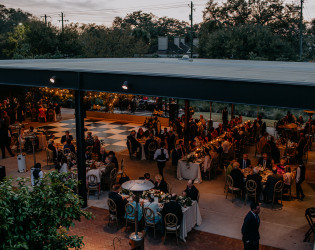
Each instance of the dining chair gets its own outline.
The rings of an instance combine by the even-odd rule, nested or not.
[[[224,185],[225,183],[224,188],[224,193],[227,192],[227,168],[224,164]]]
[[[98,195],[98,199],[99,199],[100,189],[100,183],[97,183],[97,179],[96,175],[89,175],[88,178],[88,186],[87,184],[88,197],[89,199],[90,191],[94,190],[92,191],[97,191]]]
[[[118,218],[116,204],[112,199],[108,198],[107,205],[108,203],[109,210],[109,214],[108,227],[111,221],[116,221],[117,230],[119,227],[118,222]]]
[[[233,198],[234,193],[236,198],[237,193],[241,193],[242,195],[242,190],[239,188],[234,187],[233,178],[229,175],[227,175],[227,185],[226,200],[229,192],[229,190],[232,194],[232,203],[234,202],[233,199]]]
[[[284,183],[282,180],[280,180],[275,184],[274,188],[273,199],[272,204],[272,208],[274,207],[274,203],[276,199],[276,196],[279,195],[280,195],[281,201],[281,206],[282,204],[282,195]]]
[[[178,219],[176,215],[171,213],[167,213],[164,218],[165,230],[165,235],[164,242],[166,239],[166,235],[169,234],[175,234],[176,236],[177,244],[178,246],[178,239],[179,235],[180,225],[178,225]]]
[[[310,227],[306,233],[305,232],[305,237],[303,241],[306,242],[310,237],[312,233],[315,235],[315,207],[309,207],[311,208],[307,208],[305,212],[305,216]]]
[[[117,174],[118,172],[116,168],[113,168],[110,173],[110,187],[109,187],[111,191],[111,187],[112,188],[115,183],[116,185],[117,178]]]
[[[117,175],[121,175],[121,178],[124,174],[124,159],[121,160],[121,164],[120,167],[121,165],[119,172],[118,170]]]
[[[132,204],[128,203],[127,205],[126,203],[125,209],[126,221],[126,225],[125,226],[127,231],[127,229],[128,222],[131,223],[135,224],[135,208]]]
[[[246,183],[246,191],[245,198],[244,202],[246,206],[246,199],[249,197],[253,197],[255,200],[255,204],[257,201],[257,183],[253,180],[248,180]]]
[[[155,238],[156,227],[157,223],[155,221],[155,216],[154,212],[151,208],[147,207],[145,207],[144,210],[144,222],[146,227],[152,227],[154,230],[154,240]]]

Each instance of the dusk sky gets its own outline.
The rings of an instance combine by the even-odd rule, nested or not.
[[[51,17],[47,20],[57,25],[60,18],[59,15],[62,11],[65,15],[65,19],[70,22],[103,24],[110,26],[115,16],[123,17],[128,13],[139,10],[146,12],[151,12],[159,17],[166,16],[182,20],[189,21],[190,10],[188,5],[191,1],[183,0],[176,0],[172,1],[168,0],[161,0],[157,1],[153,0],[99,0],[1,0],[0,4],[2,4],[9,8],[19,8],[32,14],[38,17],[42,16],[46,14]],[[202,12],[208,0],[193,0],[195,6],[194,19],[194,23],[202,22]],[[305,0],[304,17],[305,20],[310,20],[315,18],[315,0]],[[292,0],[284,0],[288,3],[292,2]],[[225,0],[218,0],[219,3]],[[295,3],[300,1],[294,0]]]

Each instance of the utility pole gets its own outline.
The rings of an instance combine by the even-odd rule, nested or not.
[[[61,20],[57,20],[62,23],[62,33],[64,29],[64,22],[69,22],[69,20],[65,20],[64,18],[65,16],[63,12],[61,12],[61,15],[59,15],[61,18]]]
[[[46,13],[43,17],[42,15],[41,18],[44,18],[45,22],[45,25],[47,25],[47,18],[51,18],[51,16],[47,16]]]
[[[299,40],[299,55],[300,59],[302,59],[303,51],[302,43],[303,37],[303,6],[304,0],[301,0],[300,18],[300,25]]]
[[[193,57],[193,10],[194,12],[193,5],[194,7],[192,0],[190,5],[188,5],[191,9],[191,14],[190,12],[189,18],[191,22],[190,39],[191,37],[190,46],[190,55],[192,59]]]

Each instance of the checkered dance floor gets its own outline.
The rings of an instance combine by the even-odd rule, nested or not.
[[[127,137],[130,133],[130,131],[135,130],[137,131],[141,125],[141,124],[130,123],[121,121],[114,121],[94,119],[88,118],[90,119],[85,119],[85,123],[84,125],[87,130],[85,133],[85,135],[87,131],[92,132],[92,136],[97,135],[99,139],[104,141],[106,150],[112,150],[116,152],[121,151],[127,149],[126,145],[126,141]],[[69,119],[43,126],[39,127],[47,130],[51,134],[55,134],[55,142],[60,142],[61,137],[65,134],[65,131],[69,131],[71,135],[75,138],[76,136],[75,123],[75,119]]]

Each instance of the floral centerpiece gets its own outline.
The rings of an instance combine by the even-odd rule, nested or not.
[[[134,194],[130,191],[125,189],[122,189],[121,192],[121,194],[131,196]]]
[[[177,201],[178,205],[179,204],[183,207],[187,207],[192,205],[192,201],[190,197],[188,197],[178,196]]]

